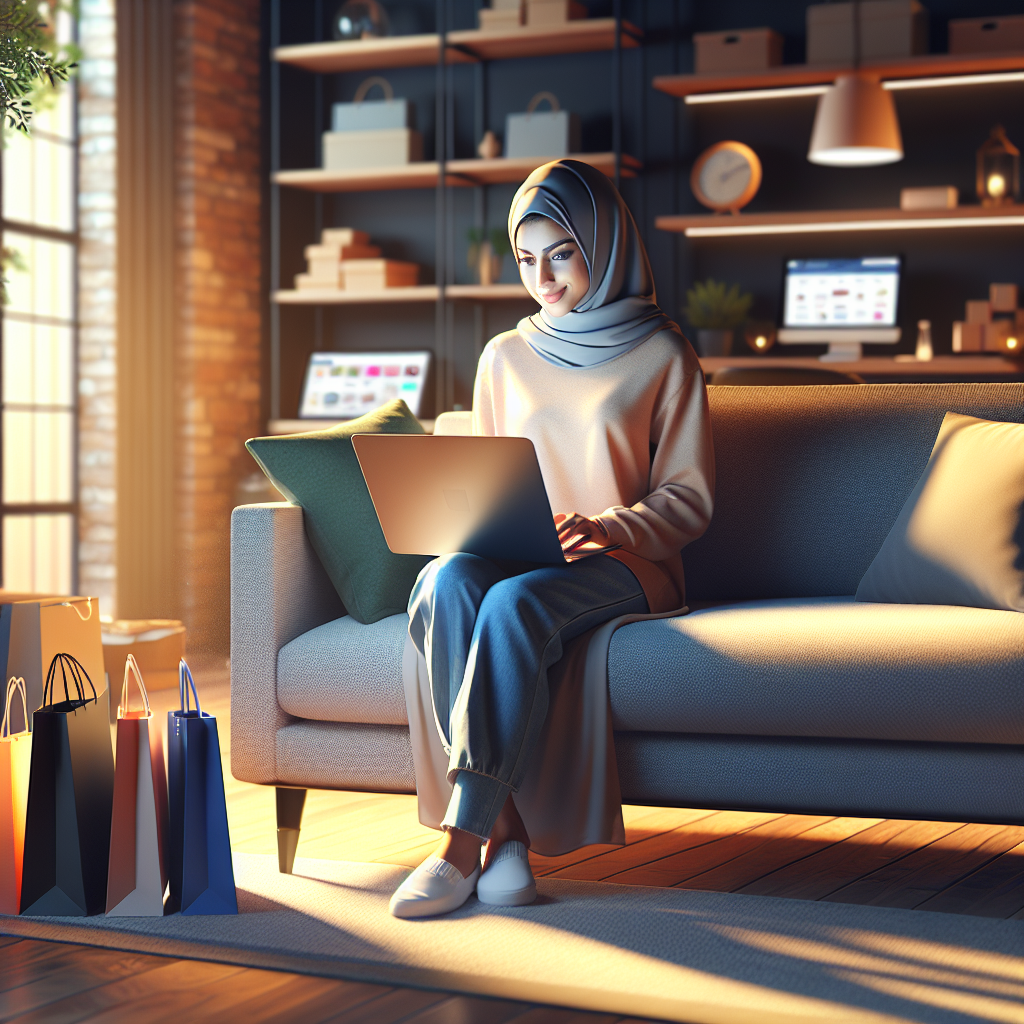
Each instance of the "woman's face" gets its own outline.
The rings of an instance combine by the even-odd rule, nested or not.
[[[573,310],[583,299],[590,287],[590,277],[583,254],[571,236],[551,219],[545,217],[528,221],[519,227],[516,238],[516,255],[522,280],[530,294],[550,316],[561,317]]]

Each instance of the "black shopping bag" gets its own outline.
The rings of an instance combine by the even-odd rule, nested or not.
[[[183,659],[179,664],[180,710],[168,712],[169,864],[170,897],[166,908],[193,915],[238,914],[231,856],[221,758],[216,717],[201,710],[191,672]]]
[[[43,704],[33,715],[33,738],[26,820],[21,906],[23,915],[83,916],[103,912],[105,908],[114,769],[107,710],[87,673],[73,656],[59,652],[50,664],[43,692]],[[64,701],[54,702],[58,673],[63,684]]]

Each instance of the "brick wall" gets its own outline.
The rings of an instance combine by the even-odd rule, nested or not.
[[[197,657],[228,654],[229,520],[238,481],[253,471],[243,440],[261,432],[260,381],[261,275],[260,238],[259,0],[177,0],[175,7],[176,65],[176,207],[178,322],[176,346],[179,389],[176,472],[182,591],[180,608],[189,630],[189,653]]]
[[[78,75],[79,159],[79,409],[79,592],[99,597],[102,614],[116,615],[116,423],[117,409],[116,380],[116,173],[115,20],[114,0],[84,0],[80,8],[80,42],[82,53]]]

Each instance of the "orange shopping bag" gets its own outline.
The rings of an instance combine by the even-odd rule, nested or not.
[[[167,877],[164,843],[167,833],[167,787],[161,731],[151,711],[146,690],[134,656],[129,654],[126,659],[121,698],[117,711],[115,770],[106,905],[106,914],[114,916],[162,916]],[[143,700],[144,710],[129,711],[129,675],[133,675]]]
[[[26,814],[32,738],[28,728],[28,712],[24,679],[13,677],[8,681],[3,719],[0,725],[0,914],[18,914],[20,906]],[[21,699],[21,732],[13,732],[12,701],[16,693]]]

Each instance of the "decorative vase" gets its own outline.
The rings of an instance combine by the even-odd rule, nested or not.
[[[502,257],[495,254],[489,241],[480,243],[477,264],[477,271],[478,281],[481,286],[486,286],[496,283],[500,277]]]
[[[698,354],[705,357],[721,357],[730,355],[732,346],[734,332],[730,329],[698,329],[697,334],[697,346]]]

